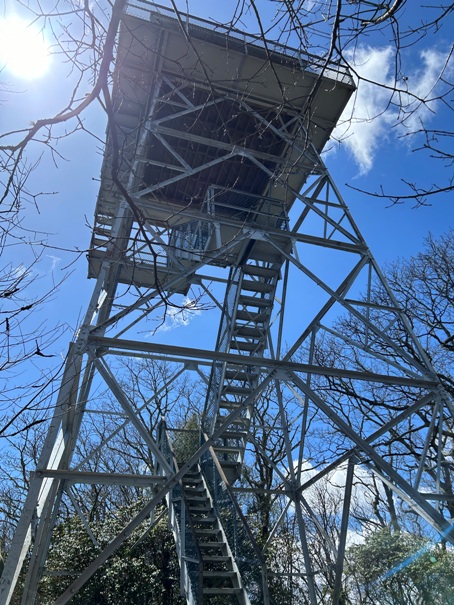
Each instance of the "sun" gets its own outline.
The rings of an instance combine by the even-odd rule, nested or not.
[[[14,16],[6,18],[0,19],[0,71],[6,70],[12,75],[18,78],[29,80],[40,78],[46,73],[50,65],[50,55],[49,48],[43,34],[39,29],[19,18]]]

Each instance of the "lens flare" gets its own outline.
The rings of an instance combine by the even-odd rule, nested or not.
[[[0,70],[4,70],[17,78],[29,80],[40,78],[48,71],[50,64],[50,56],[49,47],[42,32],[36,26],[27,24],[28,23],[16,16],[0,19]]]

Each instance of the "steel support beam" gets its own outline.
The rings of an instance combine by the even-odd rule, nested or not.
[[[176,361],[189,360],[220,361],[234,365],[262,368],[265,372],[280,369],[306,374],[336,377],[362,381],[405,386],[414,386],[422,388],[435,388],[438,384],[436,380],[429,378],[408,378],[404,376],[394,376],[362,371],[358,371],[294,362],[285,360],[275,360],[263,357],[248,357],[232,353],[225,353],[200,349],[154,343],[149,343],[119,339],[111,339],[94,335],[89,338],[90,345],[103,348],[113,354],[117,351],[128,351],[133,355],[135,351],[144,353],[165,355]]]
[[[306,109],[311,93],[316,123],[327,125],[326,137],[351,94],[351,82],[334,65],[322,76],[300,68],[295,56],[274,58],[257,45],[250,54],[238,50],[238,40],[215,35],[204,26],[181,30],[181,23],[168,21],[163,6],[159,15],[131,21],[120,33],[113,94],[122,149],[118,174],[124,198],[116,190],[108,162],[119,151],[109,139],[96,212],[90,270],[97,279],[84,321],[68,357],[54,413],[0,584],[0,605],[7,605],[35,533],[35,539],[22,604],[36,602],[40,578],[65,489],[92,542],[98,543],[73,486],[97,485],[116,493],[116,486],[140,488],[149,500],[54,602],[64,605],[183,480],[190,470],[210,456],[256,553],[264,582],[263,601],[273,603],[266,578],[302,578],[306,589],[305,600],[316,605],[324,588],[333,589],[333,605],[340,603],[351,508],[354,497],[354,468],[366,468],[442,535],[454,543],[454,532],[442,509],[454,496],[442,493],[443,422],[452,422],[453,405],[446,399],[436,373],[390,289],[320,157],[325,135],[308,123]],[[160,408],[155,402],[182,377],[194,372],[207,400],[203,419],[211,426],[203,444],[180,462],[168,455],[162,435],[142,419]],[[220,321],[216,345],[171,345],[146,323],[164,321],[171,309],[183,310],[195,299],[191,289],[205,294]],[[280,530],[287,521],[297,558],[296,568],[280,574],[268,567],[235,494],[269,498],[281,511],[263,550],[279,547]],[[422,445],[415,485],[378,447],[379,440],[400,430],[400,425],[426,415],[417,426]],[[131,385],[117,376],[113,358],[175,364],[169,377],[138,401]],[[325,486],[334,472],[345,473],[338,543],[331,541],[311,498],[311,490]],[[98,458],[128,429],[135,436],[131,450],[146,462],[128,472],[89,472]],[[234,485],[244,459],[250,468],[263,463],[274,480],[256,488]],[[76,446],[86,417],[107,426],[92,448],[79,454]],[[175,532],[188,605],[193,605],[182,528]],[[282,103],[281,73],[302,88],[290,103]],[[388,393],[401,395],[392,415],[380,419],[379,389],[385,403]],[[322,451],[322,432],[341,437],[346,451]],[[312,262],[325,254],[339,260],[336,279],[329,279],[327,268]],[[253,418],[265,389],[272,421],[263,418],[254,426]],[[265,80],[259,84],[237,76],[245,66]],[[378,408],[372,418],[355,403],[372,400]],[[402,328],[412,347],[402,347],[392,331]],[[208,80],[209,69],[227,71],[216,83]],[[424,494],[417,491],[428,475],[435,479]],[[219,510],[215,511],[222,536],[229,540]],[[384,297],[376,303],[372,291],[380,286]],[[322,553],[313,552],[317,535],[323,544]],[[262,443],[254,431],[268,432],[269,440]],[[226,61],[211,63],[218,50]],[[341,354],[330,357],[326,342]],[[280,457],[274,457],[273,443],[280,448]],[[437,468],[426,470],[429,459]],[[346,411],[355,408],[351,420]]]

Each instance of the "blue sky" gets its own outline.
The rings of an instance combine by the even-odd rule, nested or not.
[[[454,213],[450,194],[431,200],[431,205],[414,209],[412,203],[391,207],[388,201],[362,195],[346,185],[377,192],[382,184],[391,193],[401,186],[401,178],[411,182],[428,172],[434,184],[446,176],[447,169],[440,163],[432,162],[422,153],[412,151],[395,109],[384,111],[389,99],[378,89],[363,85],[345,115],[347,119],[354,110],[353,126],[347,131],[341,127],[336,133],[344,141],[339,146],[335,142],[324,159],[372,251],[381,264],[414,254],[421,250],[423,238],[430,232],[438,236],[451,226]],[[96,200],[102,155],[100,142],[83,132],[76,132],[59,141],[54,155],[46,153],[31,178],[30,187],[45,194],[23,209],[24,223],[27,228],[45,233],[48,245],[36,270],[40,278],[36,289],[46,289],[68,272],[67,279],[43,309],[50,323],[58,321],[68,325],[69,331],[54,348],[53,353],[64,355],[71,335],[85,311],[94,283],[86,279],[87,269],[85,255],[77,252],[86,249],[90,240],[90,228]],[[23,80],[4,69],[0,77],[9,84],[8,89],[1,91],[2,111],[0,115],[0,132],[25,127],[33,120],[51,115],[63,107],[68,88],[68,67],[55,55],[48,73],[36,80]],[[405,69],[413,88],[423,95],[427,93],[427,76],[437,70],[450,43],[449,28],[445,27],[436,39],[427,39],[405,56]],[[385,36],[367,37],[367,45],[360,46],[351,57],[360,73],[372,78],[379,77],[385,83],[389,82],[392,65],[389,41]],[[231,15],[237,1],[228,0],[215,4],[200,0],[187,2],[192,14],[222,21]],[[105,129],[105,116],[98,106],[94,105],[84,114],[85,126],[102,139]],[[30,258],[30,247],[16,246],[3,257],[17,266],[27,263]],[[451,114],[439,102],[431,104],[431,125],[452,119]],[[260,3],[263,19],[272,23],[275,3],[264,1]],[[248,13],[242,21],[252,32],[256,27],[253,15]],[[30,147],[31,158],[37,158],[40,152],[39,146]],[[428,118],[428,114],[416,113],[413,119]],[[17,3],[9,2],[5,6],[11,10]]]
[[[343,142],[330,144],[325,160],[362,233],[380,264],[415,254],[423,248],[423,238],[430,232],[437,237],[451,227],[454,214],[450,194],[433,199],[431,205],[413,209],[413,203],[393,206],[387,201],[363,195],[351,188],[378,191],[382,185],[387,191],[406,191],[401,179],[412,182],[423,175],[435,183],[445,180],[448,169],[439,162],[430,162],[424,153],[414,152],[405,136],[405,127],[395,108],[387,109],[389,98],[378,88],[361,84],[343,118],[352,125],[347,131],[342,124],[335,134]],[[22,209],[23,227],[30,230],[30,239],[45,239],[47,243],[40,261],[33,271],[37,278],[33,288],[37,294],[49,290],[66,275],[64,282],[42,308],[41,317],[51,327],[59,322],[68,327],[67,331],[44,352],[55,356],[49,359],[32,360],[16,378],[18,386],[59,363],[66,353],[68,344],[85,312],[95,281],[86,279],[87,265],[84,252],[89,245],[102,157],[102,141],[106,125],[103,110],[94,103],[83,115],[85,128],[97,137],[79,131],[59,140],[53,153],[45,152],[38,167],[32,174],[29,187],[43,194]],[[71,82],[66,64],[54,56],[48,73],[36,80],[23,80],[4,69],[0,76],[9,85],[1,91],[0,133],[26,127],[31,121],[52,115],[64,107]],[[423,95],[430,94],[429,75],[437,73],[451,41],[452,28],[445,27],[436,40],[424,40],[405,57],[405,72],[414,90]],[[186,321],[181,314],[169,319],[165,327],[155,338],[184,346],[200,347],[206,344],[199,334],[209,334],[212,344],[217,337],[218,314],[201,311]],[[367,38],[367,45],[357,47],[351,58],[361,75],[389,83],[392,66],[389,40],[384,37]],[[230,16],[237,2],[233,0],[216,3],[216,14],[212,14],[214,2],[188,0],[189,9],[193,14],[222,21]],[[2,259],[18,270],[33,258],[33,246],[21,244],[7,249]],[[453,120],[447,108],[434,101],[430,105],[431,114],[418,110],[411,119],[428,119],[431,126]],[[295,330],[305,322],[299,298],[293,308]],[[272,20],[275,3],[264,0],[259,2],[264,9],[264,19]],[[30,146],[30,161],[36,161],[42,151],[39,145]],[[252,32],[255,27],[253,15],[245,15],[244,24]],[[68,125],[58,132],[70,131],[73,126]]]

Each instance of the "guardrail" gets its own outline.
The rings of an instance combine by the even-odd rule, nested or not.
[[[203,567],[201,555],[186,501],[182,484],[180,481],[167,495],[167,500],[170,526],[174,535],[180,567],[180,585],[186,596],[189,605],[199,605],[202,601],[202,594],[203,584],[202,573]],[[167,431],[166,422],[162,421],[158,428],[158,442],[162,453],[168,463],[175,472],[179,470],[172,444]]]
[[[201,466],[203,474],[209,488],[215,510],[222,525],[230,547],[241,575],[242,581],[247,591],[250,600],[253,605],[273,605],[273,601],[269,595],[266,563],[263,555],[248,525],[240,507],[232,491],[212,446],[202,457]],[[207,435],[201,439],[206,440]]]
[[[196,17],[180,10],[178,15],[186,30],[191,35],[191,29],[198,28],[206,31],[206,35],[213,39],[217,37],[228,37],[230,41],[236,41],[245,47],[258,47],[272,55],[278,55],[295,61],[300,67],[302,71],[312,72],[354,87],[354,81],[347,67],[339,62],[327,61],[318,56],[257,35],[244,32],[238,29],[208,20],[200,17]],[[177,23],[175,11],[171,8],[154,3],[147,0],[136,0],[128,3],[126,14],[151,21],[155,15],[162,20],[167,19]]]

